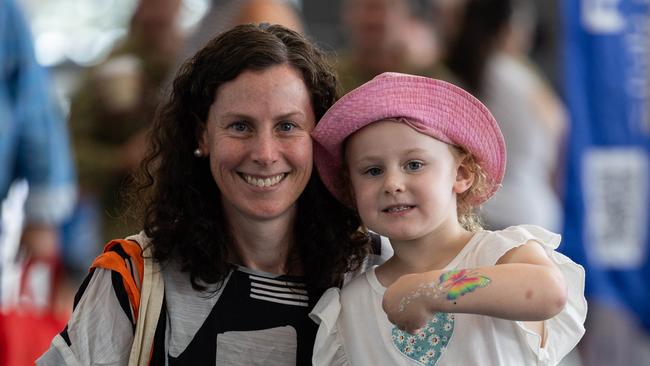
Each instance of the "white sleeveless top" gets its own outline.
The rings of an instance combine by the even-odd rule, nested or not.
[[[501,231],[478,231],[445,270],[493,265],[508,251],[531,240],[539,242],[546,251],[549,257],[561,270],[568,286],[568,299],[565,309],[553,318],[545,321],[545,347],[541,348],[540,336],[526,328],[520,322],[473,314],[438,313],[418,335],[412,335],[400,331],[389,322],[381,304],[385,289],[376,278],[374,267],[345,286],[341,292],[336,288],[328,289],[311,312],[312,318],[320,324],[316,339],[313,357],[313,365],[435,365],[439,366],[468,365],[555,365],[574,348],[584,333],[584,324],[587,308],[584,292],[584,269],[565,256],[555,251],[560,242],[560,236],[536,226],[529,225],[512,227]]]

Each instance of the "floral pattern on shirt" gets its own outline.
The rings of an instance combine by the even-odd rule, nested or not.
[[[414,361],[418,364],[429,366],[435,365],[445,351],[454,331],[455,316],[451,314],[437,313],[428,323],[415,334],[410,334],[393,327],[391,334],[392,343],[398,351]]]

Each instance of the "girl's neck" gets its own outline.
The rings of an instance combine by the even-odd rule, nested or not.
[[[235,215],[228,218],[230,232],[233,238],[232,257],[230,261],[251,269],[276,274],[289,274],[298,275],[302,274],[302,269],[293,260],[292,248],[294,240],[293,229],[295,215],[291,214],[269,220],[256,220]]]
[[[376,274],[379,281],[383,286],[387,287],[401,276],[410,273],[420,273],[445,268],[460,252],[473,236],[473,233],[466,230],[459,225],[457,226],[453,225],[450,229],[440,232],[436,232],[421,238],[410,241],[393,241],[391,238],[391,243],[394,250],[394,255],[385,263],[377,268]]]

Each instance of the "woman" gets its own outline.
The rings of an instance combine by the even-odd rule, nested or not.
[[[144,345],[154,342],[150,352],[140,351],[150,364],[309,364],[317,326],[307,316],[325,287],[340,284],[345,272],[357,268],[367,252],[367,238],[354,235],[359,225],[358,216],[331,197],[312,168],[312,143],[309,133],[335,99],[337,82],[322,53],[297,33],[278,25],[240,25],[212,40],[180,69],[168,102],[162,106],[153,125],[150,150],[143,164],[144,176],[139,188],[144,194],[143,235],[131,237],[145,247],[143,292],[148,285],[147,264],[159,264],[164,290],[162,309],[154,316],[155,330],[140,331],[142,323],[151,322],[149,310],[136,309],[149,306],[146,295],[134,302],[131,289],[117,272],[97,264],[80,289],[68,327],[55,339],[49,351],[39,360],[40,364],[126,364],[143,331],[154,339],[144,339]],[[114,249],[126,262],[129,271],[143,269],[127,245]],[[151,243],[152,258],[147,258],[147,243]]]

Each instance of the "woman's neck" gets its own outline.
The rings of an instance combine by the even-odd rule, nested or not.
[[[391,244],[394,250],[394,255],[385,263],[377,268],[376,275],[381,284],[387,287],[401,276],[410,273],[420,273],[445,268],[460,252],[473,236],[473,233],[466,230],[459,225],[454,225],[447,230],[436,232],[416,240],[406,241],[393,241],[391,238]]]
[[[269,220],[257,220],[244,218],[240,216],[229,217],[229,226],[233,241],[233,262],[251,269],[276,274],[292,274],[297,275],[302,274],[302,269],[296,264],[291,264],[293,255],[292,250],[294,239],[293,229],[295,215],[289,215]]]

